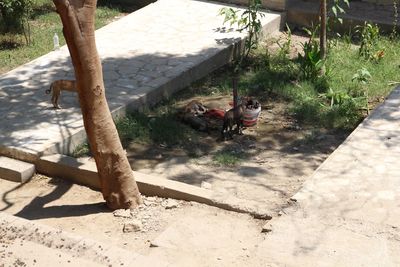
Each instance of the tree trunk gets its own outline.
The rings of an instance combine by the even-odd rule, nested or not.
[[[327,4],[326,0],[320,0],[320,48],[321,58],[324,59],[326,58],[327,42],[327,32],[326,34],[327,26]]]
[[[130,165],[122,146],[106,100],[101,63],[98,54],[95,41],[94,29],[94,23],[97,0],[53,0],[57,10],[61,18],[63,26],[63,33],[67,43],[74,67],[80,104],[82,112],[84,124],[92,152],[95,159],[101,184],[102,192],[104,198],[107,204],[111,209],[128,208],[134,208],[142,202]]]

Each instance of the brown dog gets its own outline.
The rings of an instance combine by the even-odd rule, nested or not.
[[[222,139],[225,140],[226,134],[227,132],[232,140],[233,137],[232,130],[234,124],[236,124],[238,134],[241,135],[243,134],[241,129],[243,124],[243,114],[245,106],[244,103],[240,104],[235,108],[233,108],[227,111],[224,116],[222,129],[221,134]]]
[[[51,91],[52,93],[51,101],[55,109],[60,109],[60,107],[58,104],[58,100],[62,90],[75,92],[77,91],[76,87],[76,83],[75,80],[56,80],[51,84],[49,89],[44,92],[49,95]]]

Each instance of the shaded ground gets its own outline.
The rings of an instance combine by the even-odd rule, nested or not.
[[[168,148],[158,145],[132,143],[127,149],[128,156],[135,170],[199,186],[204,182],[210,183],[213,190],[230,193],[240,198],[254,200],[267,203],[271,210],[279,211],[286,202],[301,186],[303,182],[336,147],[344,140],[346,133],[328,132],[324,130],[303,129],[286,112],[286,102],[275,100],[268,103],[263,103],[258,125],[244,130],[244,136],[234,135],[234,139],[223,142],[219,141],[220,131],[213,131],[209,134],[200,132],[195,142],[187,144],[180,148]],[[209,106],[217,99],[219,104],[227,103],[231,100],[229,96],[224,97],[197,97],[196,99]]]
[[[191,136],[184,142],[178,145],[167,145],[157,142],[132,142],[126,146],[127,154],[133,169],[142,172],[198,186],[211,187],[213,190],[231,194],[243,199],[249,199],[262,202],[268,205],[271,211],[278,213],[292,195],[299,190],[303,183],[326,158],[329,154],[341,144],[349,133],[301,125],[288,112],[288,103],[282,98],[269,94],[259,96],[262,109],[257,125],[244,129],[244,135],[234,135],[233,140],[221,141],[220,131],[222,123],[208,133],[197,131],[191,132]],[[177,95],[175,99],[157,108],[156,115],[152,115],[150,110],[150,116],[158,116],[164,112],[174,114],[192,100],[197,100],[210,109],[217,108],[226,110],[231,107],[232,97],[229,90],[225,93],[217,90],[208,94],[202,91],[213,87],[214,80],[225,79],[224,75],[228,70],[220,70],[213,74],[209,81],[194,84],[185,92]],[[301,50],[301,43],[308,39],[300,35],[293,35],[290,56],[295,57]],[[280,48],[275,41],[285,42],[286,35],[280,32],[267,43],[271,53],[275,53]],[[171,123],[179,122],[178,116],[170,118]],[[169,127],[166,123],[164,131],[169,132]],[[231,87],[229,78],[227,87]]]

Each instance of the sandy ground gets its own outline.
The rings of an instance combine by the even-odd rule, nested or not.
[[[187,262],[192,262],[194,266],[206,266],[221,265],[230,266],[234,259],[247,259],[250,250],[255,249],[257,244],[265,238],[260,233],[264,220],[254,220],[250,215],[229,212],[201,204],[182,201],[168,200],[155,197],[144,197],[144,205],[135,211],[123,210],[114,213],[108,210],[103,203],[101,194],[86,187],[72,184],[62,180],[37,175],[30,181],[22,185],[3,180],[0,181],[0,191],[3,192],[0,204],[0,210],[11,214],[58,228],[93,239],[110,244],[145,255],[150,255],[170,262],[173,254],[182,254],[177,260],[176,266],[187,266]],[[124,232],[124,225],[133,221],[141,221],[140,231]],[[178,248],[178,244],[183,245],[182,249]]]

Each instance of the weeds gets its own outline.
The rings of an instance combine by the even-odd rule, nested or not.
[[[367,60],[372,60],[379,61],[384,55],[384,50],[377,50],[380,33],[379,27],[375,24],[365,22],[363,26],[359,26],[356,28],[356,32],[359,36],[360,40],[359,55]]]
[[[342,6],[340,2],[340,0],[334,0],[332,4],[331,11],[333,15],[332,19],[332,23],[334,24],[336,23],[343,24],[343,19],[339,17],[341,15],[346,13]],[[350,5],[349,0],[342,0],[342,1],[348,8]]]
[[[362,85],[362,91],[364,92],[366,111],[367,109],[367,114],[369,114],[369,102],[368,91],[365,86],[370,80],[372,77],[369,71],[365,68],[362,68],[358,70],[357,71],[354,75],[353,74],[352,81],[355,81]]]
[[[322,58],[319,44],[316,38],[316,34],[318,31],[318,27],[314,27],[312,30],[304,29],[310,36],[308,41],[302,44],[303,50],[303,54],[299,53],[298,55],[298,59],[300,70],[302,74],[302,79],[314,81],[319,77],[323,70],[325,65],[325,60]]]
[[[285,60],[288,60],[289,58],[290,51],[292,42],[292,33],[290,28],[286,23],[286,33],[284,42],[281,44],[279,39],[277,42],[276,42],[280,49],[279,48],[278,55],[279,57]]]
[[[85,156],[89,156],[91,154],[89,144],[86,142],[77,146],[72,153],[71,156],[76,158]]]

